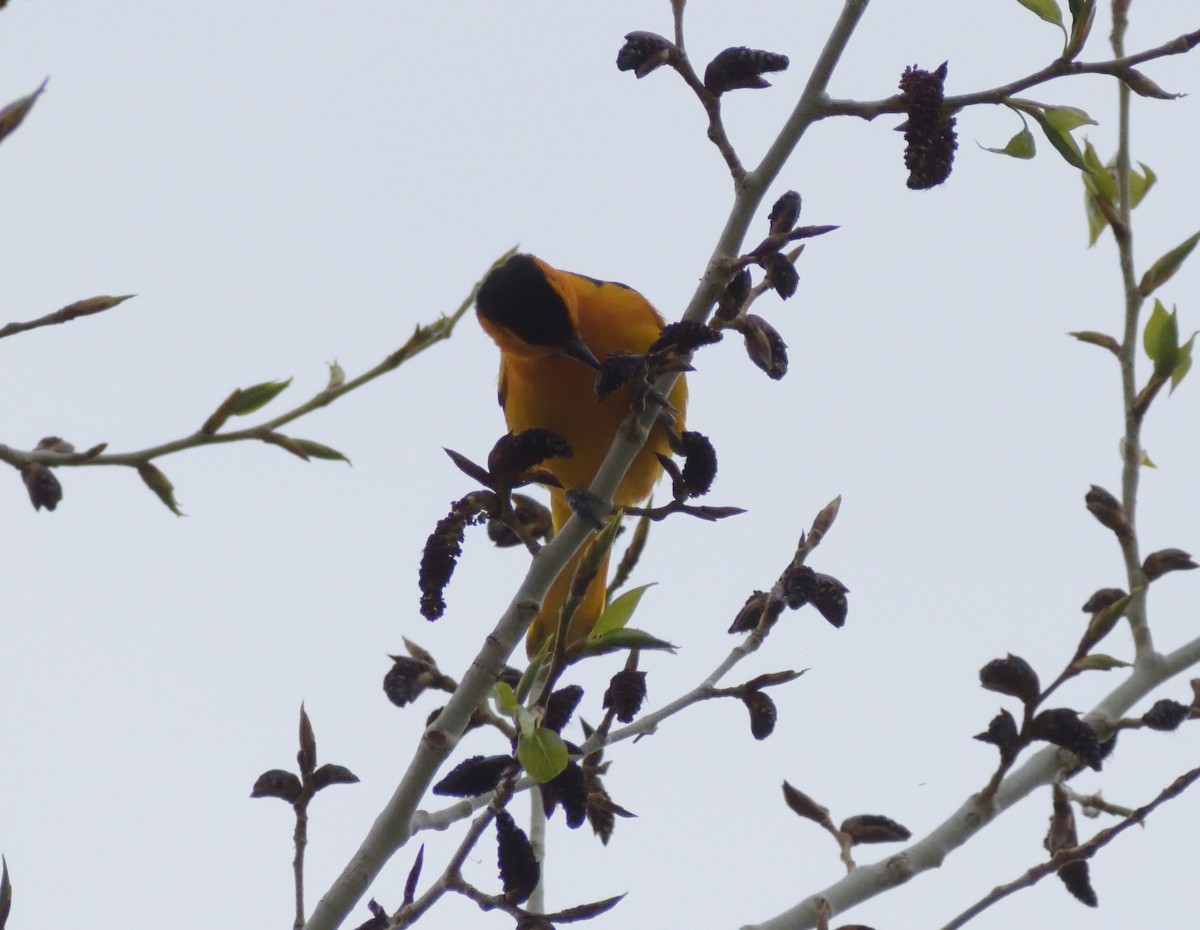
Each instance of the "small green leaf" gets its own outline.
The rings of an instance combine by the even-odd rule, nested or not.
[[[502,713],[510,715],[515,713],[520,704],[511,685],[498,680],[493,686],[492,695]]]
[[[346,456],[332,448],[310,440],[300,439],[293,439],[294,443],[308,455],[317,459],[337,461],[345,461],[348,465],[352,464]]]
[[[1133,594],[1121,598],[1097,613],[1090,622],[1083,640],[1089,649],[1109,634],[1124,614],[1132,600]]]
[[[643,595],[648,588],[654,585],[651,583],[628,590],[607,606],[595,624],[588,638],[597,639],[611,632],[625,627],[636,609]]]
[[[1085,139],[1083,154],[1085,168],[1083,179],[1086,188],[1090,191],[1113,203],[1118,199],[1118,189],[1116,180],[1109,168],[1102,163],[1090,141]]]
[[[1138,162],[1143,171],[1140,175],[1136,170],[1131,173],[1131,208],[1136,208],[1158,179],[1156,175],[1145,163]]]
[[[565,744],[559,735],[553,731],[545,728],[536,728],[531,733],[523,735],[518,741],[516,757],[527,773],[536,781],[540,783],[548,782],[566,769],[569,761],[569,753]]]
[[[1176,363],[1171,372],[1171,394],[1189,371],[1192,363],[1192,351],[1196,334],[1194,332],[1187,342],[1180,347]]]
[[[333,390],[341,387],[345,381],[345,372],[336,359],[332,362],[328,363],[329,375],[329,379],[325,389],[327,391]]]
[[[1045,21],[1058,26],[1066,33],[1061,11],[1057,4],[1054,0],[1017,0],[1022,6],[1036,14],[1040,18]]]
[[[1061,132],[1069,132],[1083,125],[1099,125],[1097,121],[1091,118],[1084,110],[1068,106],[1054,105],[1045,107],[1043,111],[1047,122],[1053,127]]]
[[[1036,154],[1036,143],[1027,125],[1013,136],[1003,148],[979,146],[986,151],[1021,159],[1032,159]]]
[[[632,649],[674,651],[677,647],[642,630],[631,628],[616,629],[597,638],[589,636],[582,649],[582,654],[591,656]]]
[[[1117,659],[1111,656],[1103,654],[1088,655],[1073,663],[1072,668],[1079,671],[1096,670],[1108,671],[1115,669],[1132,667],[1132,663]]]
[[[138,466],[138,473],[146,484],[172,512],[179,516],[183,515],[174,497],[173,486],[164,473],[151,463],[147,462]]]
[[[1090,34],[1095,14],[1095,0],[1070,0],[1069,5],[1072,15],[1072,24],[1066,45],[1062,57],[1068,61],[1074,59],[1082,49]]]
[[[1154,308],[1144,330],[1143,337],[1144,350],[1154,365],[1154,373],[1156,377],[1165,378],[1171,375],[1179,360],[1178,325],[1175,311],[1167,312],[1160,300],[1156,299]]]
[[[1143,296],[1147,296],[1172,277],[1200,240],[1200,232],[1198,232],[1162,256],[1145,272],[1139,288]]]
[[[262,408],[290,385],[292,378],[281,381],[274,381],[261,383],[241,390],[230,411],[231,415],[243,416]]]
[[[1088,190],[1085,194],[1085,210],[1088,226],[1088,248],[1094,246],[1102,232],[1108,225],[1108,220],[1098,205],[1098,196]],[[1088,175],[1084,173],[1085,183]]]
[[[1084,171],[1089,170],[1079,146],[1069,132],[1060,131],[1050,124],[1040,107],[1027,104],[1011,104],[1035,119],[1051,144],[1070,165]]]

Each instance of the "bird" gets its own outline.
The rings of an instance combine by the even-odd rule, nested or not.
[[[550,458],[541,464],[563,487],[549,487],[553,529],[557,532],[573,514],[565,492],[589,487],[631,408],[631,389],[628,385],[599,400],[594,388],[596,369],[612,353],[644,354],[661,332],[665,321],[645,297],[629,286],[557,269],[531,254],[515,253],[483,280],[475,300],[478,321],[500,350],[498,398],[511,434],[537,428],[556,433],[571,446],[572,456]],[[669,428],[657,422],[613,494],[616,507],[635,506],[649,496],[662,471],[657,455],[670,455]],[[527,652],[532,658],[558,629],[560,613],[584,548],[580,548],[553,583],[526,637]],[[586,640],[606,604],[607,556],[571,619],[566,638],[566,648]],[[669,395],[676,431],[682,431],[687,399],[686,380],[678,378]]]

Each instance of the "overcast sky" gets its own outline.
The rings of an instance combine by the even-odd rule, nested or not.
[[[802,255],[797,296],[757,304],[790,344],[790,375],[770,382],[731,338],[698,357],[688,423],[714,441],[722,470],[708,501],[749,510],[717,527],[677,519],[657,528],[636,580],[660,582],[644,599],[639,624],[681,645],[679,655],[646,657],[652,708],[697,684],[735,643],[724,631],[749,592],[772,584],[815,512],[840,493],[843,514],[810,563],[851,587],[849,622],[836,632],[810,610],[790,614],[733,682],[785,667],[810,671],[774,694],[780,718],[773,738],[756,743],[736,702],[697,706],[650,739],[611,751],[610,794],[640,817],[620,823],[610,846],[551,821],[550,906],[630,892],[596,927],[735,927],[774,915],[842,874],[833,841],[782,805],[784,778],[843,816],[884,813],[923,836],[989,779],[995,752],[972,739],[1007,700],[978,688],[978,667],[1011,650],[1051,680],[1073,652],[1093,589],[1126,584],[1117,546],[1082,506],[1090,483],[1119,490],[1120,393],[1113,359],[1064,335],[1078,329],[1120,333],[1122,302],[1111,235],[1088,251],[1079,176],[1045,144],[1031,163],[989,155],[1021,127],[1010,110],[988,107],[959,114],[959,158],[948,184],[929,192],[908,191],[897,118],[831,120],[813,128],[770,195],[799,190],[806,222],[840,225]],[[138,294],[110,313],[0,342],[0,442],[29,449],[45,435],[126,452],[192,433],[234,387],[294,376],[267,416],[319,392],[335,358],[353,378],[461,301],[492,260],[516,243],[559,267],[635,285],[670,319],[681,314],[726,219],[731,187],[691,92],[668,70],[639,81],[613,64],[626,31],[670,32],[669,3],[281,3],[11,2],[0,15],[0,106],[51,80],[25,124],[0,147],[0,326],[98,294]],[[0,840],[16,888],[12,926],[38,929],[71,920],[94,928],[291,926],[291,814],[281,802],[247,797],[260,771],[294,766],[297,708],[306,701],[323,760],[348,765],[363,783],[324,791],[311,810],[308,895],[313,904],[357,846],[405,767],[435,696],[401,712],[386,701],[379,684],[407,635],[458,677],[518,585],[526,561],[473,533],[437,625],[419,617],[415,562],[432,526],[470,486],[441,447],[481,460],[505,426],[495,399],[496,349],[468,315],[451,341],[288,429],[343,451],[354,464],[304,463],[276,447],[239,443],[159,459],[187,517],[173,517],[127,468],[59,469],[65,497],[56,512],[34,512],[15,470],[0,487],[6,602],[0,660]],[[1061,34],[1013,1],[910,0],[871,7],[830,85],[834,97],[886,98],[906,66],[949,64],[948,93],[986,89],[1039,69],[1061,51]],[[1116,841],[1091,867],[1102,907],[1088,912],[1052,880],[999,905],[972,925],[1114,928],[1195,920],[1194,845],[1200,794],[1190,794]],[[698,67],[726,46],[749,45],[792,57],[772,89],[729,94],[725,119],[745,163],[756,164],[796,100],[840,3],[755,2],[690,8],[687,43]],[[1200,59],[1193,54],[1143,68],[1181,101],[1135,100],[1135,152],[1161,179],[1135,217],[1139,268],[1199,229]],[[891,930],[935,927],[1040,860],[1050,797],[1041,791],[931,873],[836,920]],[[1153,407],[1143,441],[1158,467],[1142,477],[1142,548],[1200,549],[1196,375]],[[1200,727],[1172,734],[1126,733],[1112,762],[1073,785],[1137,807],[1200,759]],[[1033,100],[1084,107],[1100,124],[1085,129],[1104,159],[1116,149],[1115,87],[1091,77],[1031,90]],[[1149,601],[1157,644],[1167,651],[1196,636],[1196,573],[1164,578]],[[1197,28],[1191,4],[1132,4],[1131,51]],[[509,919],[447,900],[423,924],[431,928],[508,927]],[[1158,293],[1196,330],[1199,258]],[[1119,681],[1117,672],[1086,677],[1062,691],[1062,704],[1084,711]],[[371,893],[394,909],[416,846],[401,851]],[[581,674],[593,723],[615,657]],[[461,832],[424,836],[429,881]],[[471,858],[471,876],[496,890],[493,846],[485,841]],[[1109,58],[1103,8],[1085,59]],[[496,737],[472,734],[462,754],[504,752]],[[1185,675],[1157,696],[1191,699]],[[1131,659],[1123,628],[1103,648]]]

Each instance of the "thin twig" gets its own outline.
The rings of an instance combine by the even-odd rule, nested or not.
[[[1014,95],[1029,88],[1060,78],[1088,74],[1110,75],[1118,78],[1127,77],[1131,68],[1141,63],[1178,54],[1185,54],[1200,44],[1200,29],[1154,47],[1132,55],[1118,55],[1115,59],[1093,62],[1077,62],[1058,59],[1036,72],[996,88],[955,96],[947,96],[944,102],[947,110],[955,110],[970,106],[984,104],[1003,104]],[[872,101],[840,100],[828,100],[817,117],[854,116],[869,120],[884,114],[904,112],[905,107],[899,94],[884,99]]]
[[[1090,859],[1102,848],[1131,826],[1142,823],[1159,805],[1177,797],[1200,778],[1200,766],[1178,777],[1151,802],[1139,808],[1119,823],[1100,831],[1090,840],[1071,848],[1060,850],[1048,860],[1030,869],[1017,879],[996,888],[986,896],[946,924],[941,930],[958,930],[975,917],[1004,898],[1020,890],[1031,887],[1045,877],[1056,872],[1069,862]]]

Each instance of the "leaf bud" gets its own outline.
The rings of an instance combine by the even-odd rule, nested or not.
[[[1194,569],[1198,567],[1189,553],[1177,548],[1167,548],[1150,553],[1143,562],[1143,569],[1148,581],[1152,581],[1171,571]]]
[[[761,76],[765,73],[781,71],[788,67],[790,61],[786,55],[744,47],[732,47],[721,51],[707,66],[704,77],[704,85],[713,94],[718,96],[732,89],[756,89],[770,87],[769,83]]]
[[[843,833],[850,837],[852,845],[905,841],[911,837],[911,832],[903,826],[887,817],[879,815],[858,815],[845,819],[839,829]]]
[[[748,598],[736,616],[728,632],[732,634],[749,632],[757,628],[764,614],[768,599],[767,593],[757,589]]]
[[[762,691],[752,691],[742,697],[743,702],[749,712],[750,718],[751,733],[755,739],[761,741],[771,735],[774,730],[777,720],[777,708],[772,698]]]
[[[1040,685],[1037,674],[1024,659],[1010,653],[1007,657],[990,661],[979,671],[980,683],[985,689],[1016,697],[1028,704],[1036,700],[1040,694]]]
[[[974,736],[976,740],[997,746],[1003,759],[1009,757],[1017,747],[1019,737],[1018,730],[1015,720],[1011,713],[1006,710],[1002,710],[990,721],[986,731]]]
[[[675,49],[674,45],[663,36],[647,31],[634,31],[625,35],[625,43],[619,51],[616,61],[619,71],[633,71],[638,79],[644,77],[662,65],[669,62]]]
[[[1109,492],[1100,486],[1092,485],[1085,496],[1085,503],[1088,509],[1102,525],[1111,530],[1121,539],[1128,538],[1130,530],[1125,512],[1119,501]]]
[[[251,798],[270,797],[277,797],[289,803],[295,803],[304,791],[298,775],[284,770],[274,769],[265,772],[259,776],[254,785],[251,794]]]
[[[751,360],[774,380],[780,380],[787,372],[788,364],[787,347],[779,333],[761,317],[754,314],[747,314],[744,318],[743,334],[747,352]]]
[[[798,219],[802,203],[800,195],[795,190],[789,190],[779,197],[773,206],[769,215],[770,232],[771,236],[784,236],[792,230]]]
[[[760,264],[765,270],[767,279],[771,286],[778,294],[780,298],[786,300],[795,294],[798,286],[799,277],[794,264],[787,256],[779,252],[770,252],[760,260]]]
[[[737,271],[718,299],[715,315],[720,321],[728,323],[737,317],[749,296],[751,289],[751,276],[749,270],[743,267]]]
[[[31,462],[20,466],[20,474],[29,494],[30,500],[36,511],[44,507],[49,511],[54,511],[62,498],[62,486],[50,468],[43,463]]]

